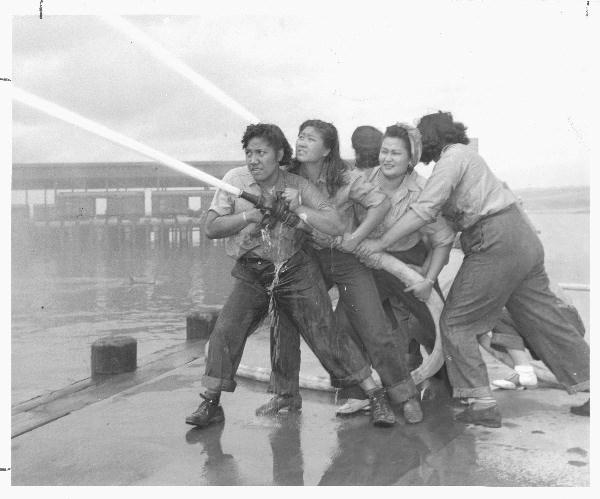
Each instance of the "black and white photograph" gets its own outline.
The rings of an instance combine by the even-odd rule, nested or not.
[[[11,231],[3,246],[4,388],[5,439],[0,463],[2,484],[15,494],[34,494],[30,486],[87,486],[259,486],[242,493],[279,494],[275,486],[451,486],[466,494],[512,487],[501,495],[575,486],[583,496],[592,492],[590,420],[591,268],[592,225],[590,209],[597,104],[600,1],[485,0],[241,2],[126,1],[106,2],[34,0],[13,3],[2,16],[3,52],[0,79],[6,195],[6,225]],[[365,490],[366,494],[393,494],[396,489]]]

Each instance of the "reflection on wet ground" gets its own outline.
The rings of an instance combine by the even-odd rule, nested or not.
[[[203,362],[199,359],[126,391],[80,410],[12,440],[12,485],[396,485],[589,486],[589,419],[569,415],[568,404],[587,400],[587,393],[572,397],[559,390],[545,390],[497,393],[505,424],[503,428],[489,429],[456,423],[451,418],[453,411],[443,385],[435,383],[436,399],[423,402],[424,421],[417,425],[398,424],[392,428],[374,428],[366,414],[345,419],[335,417],[334,393],[302,390],[303,408],[301,412],[265,417],[255,416],[254,410],[270,398],[265,384],[241,379],[235,392],[221,395],[226,421],[201,430],[184,424],[185,417],[198,403]]]

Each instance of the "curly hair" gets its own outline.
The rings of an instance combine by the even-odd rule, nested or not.
[[[393,138],[397,138],[403,141],[404,146],[408,153],[409,159],[412,159],[411,144],[407,129],[397,124],[395,124],[387,127],[383,137],[384,139],[387,137]],[[410,174],[414,170],[414,166],[409,165],[407,169],[407,173]]]
[[[417,126],[421,134],[423,147],[421,161],[426,164],[432,161],[437,161],[441,154],[443,148],[448,145],[457,143],[468,144],[469,140],[466,134],[467,127],[463,123],[454,121],[451,113],[439,111],[437,113],[426,115],[421,118]]]
[[[356,128],[351,137],[352,146],[355,151],[355,168],[362,170],[379,165],[379,152],[381,145],[383,134],[376,127],[365,125]]]
[[[292,149],[281,129],[274,124],[261,123],[257,124],[252,124],[247,127],[241,142],[245,150],[250,140],[257,137],[263,139],[278,152],[279,150],[283,150],[283,156],[279,163],[280,166],[289,165],[292,159]]]
[[[313,119],[304,122],[299,128],[299,134],[307,127],[313,127],[319,134],[323,140],[325,147],[331,150],[325,158],[323,167],[325,172],[326,185],[327,191],[330,197],[334,196],[338,189],[347,183],[346,174],[348,167],[340,155],[338,134],[337,130],[333,124],[321,120]],[[297,159],[294,159],[290,171],[296,174],[301,164]]]

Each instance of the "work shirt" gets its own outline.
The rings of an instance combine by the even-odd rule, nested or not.
[[[257,257],[277,263],[289,260],[300,248],[304,239],[305,232],[284,226],[281,222],[277,222],[273,229],[257,229],[258,223],[250,223],[238,233],[226,238],[226,251],[227,255],[237,260],[250,251],[253,257]],[[287,188],[298,189],[304,206],[317,210],[331,211],[335,209],[319,191],[316,187],[305,179],[280,169],[279,177],[272,192],[283,191]],[[254,205],[248,201],[220,189],[215,194],[209,209],[222,216],[253,209]],[[250,194],[261,195],[261,189],[255,181],[247,167],[243,166],[231,170],[225,174],[222,180]]]
[[[482,218],[500,211],[517,201],[513,193],[504,187],[502,183],[492,172],[482,157],[472,148],[463,144],[453,144],[443,150],[440,158],[435,165],[431,174],[417,200],[410,207],[418,216],[429,222],[434,220],[440,212],[456,232],[464,231],[473,225]]]
[[[315,185],[321,193],[328,198],[328,202],[334,206],[342,215],[346,226],[345,232],[351,232],[357,227],[354,212],[353,206],[357,204],[367,209],[371,207],[377,206],[385,200],[386,196],[378,187],[368,182],[365,177],[363,172],[356,170],[347,170],[345,173],[346,184],[340,187],[337,191],[334,196],[330,197],[327,191],[324,168]],[[317,249],[322,249],[333,245],[336,238],[326,235],[314,230],[315,235],[310,244]],[[302,177],[309,178],[302,164],[299,170],[299,173]]]
[[[408,210],[411,204],[418,198],[426,183],[426,179],[415,171],[406,175],[402,183],[390,198],[392,206],[379,226],[370,234],[370,238],[379,238],[393,226]],[[397,241],[385,250],[389,252],[406,251],[416,246],[425,235],[432,247],[447,245],[454,241],[455,233],[442,216],[438,215],[433,222],[427,224],[420,229]],[[380,166],[365,171],[365,179],[374,185],[380,187],[379,176]],[[356,207],[355,212],[358,223],[362,222],[366,216],[366,210],[361,207]]]

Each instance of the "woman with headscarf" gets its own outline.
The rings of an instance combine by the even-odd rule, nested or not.
[[[436,220],[390,245],[385,252],[412,266],[424,276],[419,283],[407,288],[396,276],[378,268],[378,262],[371,257],[364,262],[372,268],[381,301],[394,297],[394,311],[397,318],[405,318],[398,321],[399,342],[408,350],[408,345],[412,338],[431,350],[435,341],[435,324],[425,303],[433,289],[439,274],[447,261],[455,235],[440,215]],[[379,226],[368,237],[378,238],[397,222],[408,210],[410,205],[417,199],[427,180],[414,170],[420,160],[422,147],[420,133],[415,127],[400,122],[386,128],[380,148],[378,160],[379,166],[364,171],[366,180],[379,187],[390,199],[392,206]],[[337,410],[338,414],[345,415],[368,409],[368,400],[352,387],[342,391],[342,396],[348,397],[348,401]],[[364,219],[365,213],[363,207],[355,206],[355,213],[358,224]]]
[[[541,242],[516,206],[517,199],[492,172],[482,157],[469,144],[465,125],[454,121],[450,113],[439,112],[422,117],[418,125],[423,144],[422,162],[436,162],[431,175],[417,200],[400,220],[379,238],[364,240],[357,248],[363,259],[376,252],[384,251],[394,243],[433,221],[441,213],[456,231],[461,231],[461,245],[465,256],[447,297],[440,323],[444,354],[449,377],[456,397],[468,399],[469,407],[454,417],[459,421],[493,427],[501,427],[501,415],[491,391],[487,371],[479,349],[478,337],[495,327],[505,305],[520,332],[569,393],[589,389],[589,346],[556,303],[556,297],[550,290],[544,263],[544,252]]]

